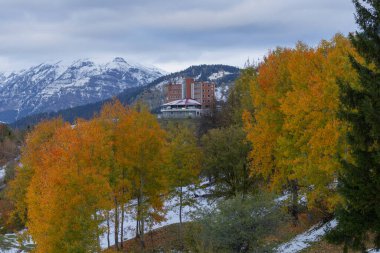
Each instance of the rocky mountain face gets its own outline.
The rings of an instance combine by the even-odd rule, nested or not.
[[[52,64],[45,63],[28,69],[6,75],[0,73],[0,121],[5,122],[12,122],[26,116],[43,112],[57,111],[63,109],[70,108],[103,100],[115,96],[128,88],[144,86],[150,83],[165,74],[163,71],[153,67],[147,67],[137,64],[130,63],[119,57],[110,62],[102,64],[98,64],[90,60],[78,60],[69,65],[65,65],[60,62]]]

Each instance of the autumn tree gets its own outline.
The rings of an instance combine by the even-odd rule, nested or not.
[[[246,127],[248,131],[248,139],[252,142],[253,150],[251,154],[252,162],[252,173],[261,175],[270,182],[270,186],[274,189],[288,189],[292,194],[291,212],[297,219],[299,193],[306,194],[309,208],[318,208],[326,217],[331,214],[339,200],[335,190],[335,183],[340,167],[338,158],[345,150],[344,132],[346,128],[337,117],[339,105],[339,88],[335,81],[339,79],[356,81],[356,74],[349,61],[349,54],[355,55],[355,51],[346,38],[338,34],[330,41],[324,41],[316,48],[311,48],[302,43],[298,43],[295,49],[286,49],[270,54],[260,67],[258,76],[251,85],[253,101],[255,106],[255,112],[252,119],[249,114],[245,115]]]
[[[121,247],[123,247],[124,228],[125,206],[128,201],[131,200],[129,181],[126,179],[127,175],[127,167],[123,164],[123,160],[117,159],[116,155],[128,142],[121,143],[116,140],[123,137],[126,133],[122,131],[117,131],[120,122],[131,116],[129,113],[129,109],[121,104],[119,100],[114,100],[104,105],[97,120],[99,120],[106,135],[110,148],[108,151],[109,161],[108,168],[109,166],[109,181],[112,191],[112,195],[110,198],[114,204],[113,212],[114,230],[114,243],[117,250]],[[108,210],[106,214],[107,218],[107,233],[108,247],[110,247],[109,234],[110,211]],[[118,239],[120,234],[120,240]]]
[[[47,152],[52,139],[57,129],[58,129],[64,125],[62,119],[56,119],[49,121],[44,121],[37,125],[32,132],[29,133],[26,137],[26,143],[22,150],[20,165],[16,167],[16,178],[10,182],[7,192],[7,196],[13,203],[15,208],[11,218],[18,220],[23,224],[25,224],[27,220],[27,213],[28,209],[26,201],[26,195],[32,176],[33,178],[35,168],[42,166],[42,162],[40,154]]]
[[[22,165],[17,169],[16,178],[11,184],[8,194],[15,204],[16,210],[15,215],[25,222],[29,232],[37,245],[36,252],[100,252],[99,236],[102,232],[100,225],[104,219],[99,211],[109,208],[108,195],[109,195],[107,162],[108,164],[107,150],[109,146],[106,139],[102,133],[101,125],[97,122],[78,121],[74,127],[58,119],[41,123],[27,136],[25,148],[23,148],[21,160]]]
[[[168,175],[168,147],[166,138],[166,134],[161,128],[155,116],[150,113],[143,105],[138,104],[128,112],[129,116],[124,118],[117,124],[116,135],[117,135],[116,144],[117,147],[115,156],[123,168],[127,168],[128,177],[131,187],[131,195],[137,200],[136,211],[136,235],[140,240],[142,248],[145,248],[144,236],[146,228],[145,223],[148,216],[152,216],[154,220],[159,221],[163,219],[163,205],[164,195],[167,194],[169,188]]]
[[[55,133],[47,149],[39,155],[42,162],[40,166],[34,168],[34,173],[27,192],[28,216],[27,225],[30,233],[37,244],[36,252],[100,252],[99,237],[101,233],[99,226],[103,220],[98,211],[108,208],[110,204],[107,200],[109,195],[107,163],[106,151],[109,147],[106,138],[102,135],[100,123],[78,121],[74,127],[66,124]]]
[[[323,41],[315,50],[299,43],[294,53],[289,68],[291,74],[292,90],[288,92],[281,101],[281,110],[285,116],[282,133],[278,141],[278,158],[280,168],[292,168],[294,174],[292,176],[297,179],[302,192],[307,195],[308,206],[316,208],[326,216],[331,215],[339,200],[335,187],[338,173],[341,168],[338,157],[344,153],[347,146],[344,138],[345,126],[337,116],[339,105],[339,88],[336,83],[336,79],[356,81],[358,77],[350,64],[348,54],[355,55],[355,51],[348,40],[338,33],[331,41]]]
[[[291,192],[296,200],[298,192],[298,186],[296,180],[289,178],[290,170],[285,174],[278,169],[276,157],[277,153],[277,141],[281,134],[284,119],[284,115],[280,108],[281,104],[280,100],[291,88],[290,74],[287,67],[292,53],[291,49],[278,48],[267,55],[258,68],[258,72],[249,80],[249,84],[254,114],[247,111],[243,113],[244,126],[247,133],[247,139],[252,143],[252,149],[249,154],[249,159],[251,160],[250,169],[251,176],[261,178],[270,189],[275,190],[283,190],[285,185]],[[297,201],[293,205],[293,209],[296,209]]]
[[[195,131],[188,126],[188,125],[177,122],[169,126],[170,155],[172,168],[170,172],[170,178],[172,182],[173,192],[172,196],[177,197],[178,198],[179,216],[179,236],[181,244],[183,244],[182,218],[183,206],[191,206],[194,196],[190,196],[190,187],[198,182],[201,167],[202,157],[202,153],[200,149],[197,145],[197,140],[195,136]],[[185,187],[186,191],[183,191]]]

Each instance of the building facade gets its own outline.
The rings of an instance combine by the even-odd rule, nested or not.
[[[163,118],[189,118],[199,117],[205,114],[209,114],[211,110],[215,103],[215,84],[211,82],[195,82],[193,78],[186,78],[180,83],[170,83],[166,85],[166,103],[161,106],[161,112]]]
[[[201,104],[202,109],[211,109],[215,102],[215,83],[209,82],[195,82],[193,78],[185,78],[182,83],[169,83],[167,86],[167,90],[166,103],[168,103],[176,100],[185,99],[193,99],[197,101]]]
[[[166,87],[167,91],[166,102],[171,102],[173,101],[182,99],[182,84],[169,83]]]
[[[164,118],[196,118],[201,116],[202,112],[201,104],[199,102],[192,99],[179,99],[181,100],[177,100],[163,104],[161,110],[161,117]]]

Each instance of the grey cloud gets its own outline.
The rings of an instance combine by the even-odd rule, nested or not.
[[[315,46],[321,39],[329,39],[336,32],[347,33],[355,29],[352,3],[348,0],[233,0],[162,0],[158,1],[154,0],[53,0],[2,0],[0,4],[0,69],[18,68],[31,63],[37,64],[48,59],[73,59],[87,57],[103,57],[122,56],[139,62],[172,67],[188,64],[216,61],[222,63],[243,66],[242,56],[263,56],[267,50],[276,46],[292,46],[298,39]]]

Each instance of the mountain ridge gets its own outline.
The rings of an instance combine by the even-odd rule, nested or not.
[[[159,106],[162,102],[164,98],[163,84],[168,82],[177,78],[190,77],[198,77],[198,81],[207,81],[210,76],[217,76],[219,77],[213,80],[216,83],[217,91],[225,92],[227,93],[229,88],[240,73],[240,69],[232,66],[219,64],[213,65],[208,65],[204,64],[202,65],[192,66],[184,70],[168,74],[160,77],[145,86],[136,87],[127,89],[115,96],[118,99],[124,104],[131,104],[138,100],[143,100],[150,108],[154,112],[158,112]],[[66,109],[55,112],[42,113],[28,116],[20,119],[10,124],[11,127],[18,128],[26,128],[35,124],[42,120],[62,116],[63,119],[73,123],[76,118],[80,118],[89,119],[99,112],[103,104],[111,101],[111,99],[107,99],[97,102]],[[224,75],[217,75],[216,73],[224,72],[230,74]]]
[[[13,72],[8,75],[0,74],[0,121],[11,122],[26,116],[33,114],[45,112],[56,111],[99,101],[109,98],[118,94],[128,88],[142,86],[146,85],[161,76],[165,74],[165,72],[153,67],[147,67],[140,64],[131,64],[120,57],[116,57],[112,61],[100,64],[88,59],[81,59],[74,61],[70,64],[66,65],[59,61],[55,63],[43,63],[17,72]]]

